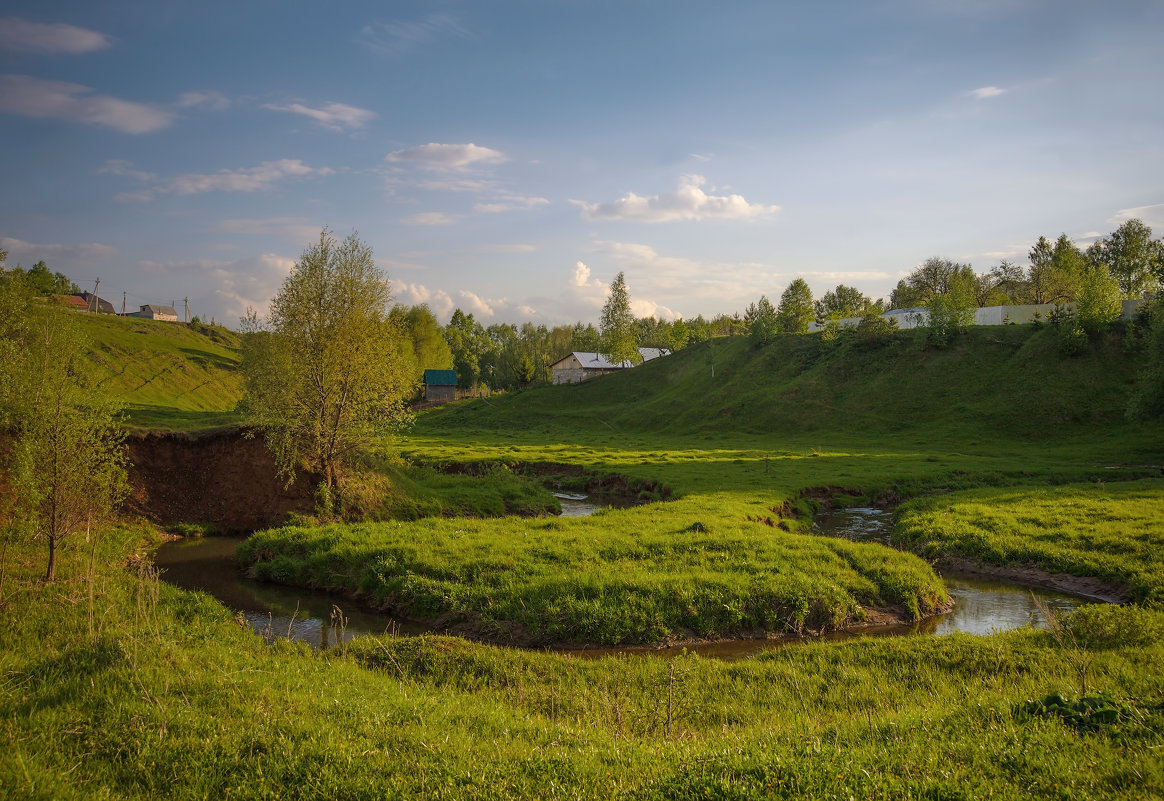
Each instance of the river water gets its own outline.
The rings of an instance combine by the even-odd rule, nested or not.
[[[242,538],[212,537],[163,543],[154,556],[164,580],[183,589],[205,591],[236,612],[257,632],[268,637],[288,637],[310,643],[313,647],[326,648],[358,636],[389,633],[421,634],[432,630],[359,607],[357,603],[322,592],[251,581],[241,575],[233,555]],[[955,605],[952,612],[913,624],[862,629],[857,632],[829,634],[825,639],[847,639],[857,636],[941,635],[956,632],[982,634],[1030,625],[1043,626],[1031,594],[1057,612],[1068,611],[1087,601],[1072,596],[1000,582],[947,575],[944,580]],[[627,648],[568,651],[581,656],[596,657],[614,653],[671,656],[686,652],[727,660],[745,658],[798,640],[746,640],[689,645],[684,648]],[[887,542],[893,516],[878,509],[849,509],[819,519],[816,532],[823,535]],[[584,501],[562,500],[563,516],[592,515],[599,505]]]

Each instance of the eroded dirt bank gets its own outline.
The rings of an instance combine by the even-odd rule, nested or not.
[[[128,438],[130,496],[125,504],[127,510],[162,524],[187,523],[209,523],[225,531],[246,532],[281,524],[290,513],[309,513],[313,510],[312,480],[302,475],[289,490],[277,475],[274,460],[260,437],[247,439],[237,430],[192,435],[186,434],[147,434]]]

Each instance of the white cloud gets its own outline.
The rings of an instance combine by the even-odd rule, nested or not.
[[[583,262],[580,260],[575,263],[570,280],[570,286],[578,288],[596,288],[605,292],[606,288],[602,281],[596,278],[591,279],[591,269]]]
[[[631,312],[636,318],[651,317],[662,319],[674,320],[682,315],[669,308],[649,300],[638,298],[632,298],[630,302]]]
[[[514,195],[508,195],[489,203],[479,203],[474,205],[473,210],[477,213],[498,213],[519,210],[525,210],[550,203],[549,199],[542,197],[530,197]]]
[[[479,318],[484,317],[492,318],[495,313],[493,306],[491,302],[474,293],[465,290],[461,290],[457,293],[461,300],[460,307]]]
[[[1106,222],[1119,226],[1130,219],[1139,219],[1145,224],[1154,229],[1164,228],[1164,203],[1129,208],[1120,210]],[[1153,232],[1158,235],[1162,232],[1158,231]]]
[[[43,259],[53,271],[67,271],[72,269],[92,267],[94,262],[105,262],[118,254],[117,248],[100,243],[56,244],[30,242],[11,237],[2,237],[0,241],[0,248],[8,252],[7,262],[10,266],[19,263],[29,266]]]
[[[61,23],[38,23],[16,17],[0,18],[0,49],[22,52],[41,53],[61,53],[76,55],[98,51],[110,47],[114,41],[108,35],[83,28]]]
[[[303,217],[278,217],[276,218],[254,219],[243,218],[223,220],[207,228],[208,232],[250,235],[277,235],[304,246],[318,239],[322,227]]]
[[[419,47],[444,38],[455,38],[465,40],[474,38],[472,33],[460,23],[456,17],[448,14],[432,14],[422,20],[416,21],[395,21],[383,23],[371,23],[363,26],[357,38],[363,44],[376,52],[397,57],[406,55]]]
[[[372,111],[341,103],[331,102],[319,108],[314,108],[298,103],[281,105],[275,104],[263,104],[261,108],[276,111],[293,113],[309,117],[327,129],[337,131],[362,128],[378,115]]]
[[[429,143],[423,145],[391,152],[386,157],[387,161],[395,163],[409,163],[428,169],[458,171],[480,164],[490,164],[504,162],[506,158],[503,153],[493,149],[472,144],[451,144]]]
[[[724,196],[707,195],[701,187],[707,180],[700,175],[688,175],[681,178],[677,191],[649,197],[639,196],[632,192],[617,201],[606,203],[592,203],[572,201],[583,208],[582,217],[588,221],[603,220],[616,220],[646,222],[667,222],[681,220],[724,219],[746,219],[770,215],[779,211],[779,206],[772,205],[750,204],[739,194]]]
[[[186,92],[180,95],[176,103],[179,108],[207,108],[213,110],[224,110],[231,105],[231,100],[220,92],[209,90],[211,91],[196,91]]]
[[[969,97],[981,100],[996,97],[1007,91],[995,86],[987,86],[972,90],[966,93]]]
[[[94,89],[78,84],[40,79],[28,75],[0,75],[0,111],[36,118],[51,118],[100,125],[131,134],[151,133],[168,127],[173,122],[173,114],[157,106],[129,101],[108,95],[94,94]]]
[[[489,244],[483,245],[479,248],[482,252],[495,253],[520,253],[533,252],[537,250],[536,245],[518,243],[512,244]]]
[[[417,188],[433,191],[447,191],[480,193],[497,189],[497,182],[493,181],[464,179],[466,180],[427,181],[417,184]]]
[[[403,224],[413,226],[433,226],[453,224],[459,217],[456,215],[452,215],[441,212],[421,212],[404,217],[399,221]]]
[[[295,264],[295,259],[268,253],[231,261],[204,259],[159,262],[147,260],[137,262],[133,283],[128,287],[131,297],[136,296],[136,303],[169,303],[172,299],[180,304],[182,297],[189,296],[191,313],[204,318],[213,317],[224,324],[232,326],[252,307],[263,317],[267,314],[270,302]],[[199,289],[212,286],[211,291],[198,295]],[[148,276],[149,281],[141,281],[142,276]]]
[[[132,163],[126,160],[107,160],[103,166],[97,170],[97,174],[109,174],[133,178],[133,179],[144,182],[148,182],[156,180],[157,176],[153,173],[148,172],[135,169]]]
[[[283,159],[261,163],[255,166],[230,170],[221,170],[215,173],[183,175],[145,189],[121,193],[113,198],[118,201],[149,201],[161,194],[172,194],[183,196],[212,192],[250,192],[268,189],[283,179],[330,175],[335,172],[327,167],[313,168],[296,159]],[[127,172],[118,172],[114,174],[131,174]]]
[[[432,290],[420,284],[394,283],[392,288],[396,301],[402,305],[417,305],[426,304],[438,319],[447,319],[452,313],[456,305],[452,298],[444,290]]]

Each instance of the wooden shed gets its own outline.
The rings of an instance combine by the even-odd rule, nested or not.
[[[432,403],[445,403],[455,400],[455,396],[457,384],[457,376],[455,370],[443,369],[424,369],[425,400]]]

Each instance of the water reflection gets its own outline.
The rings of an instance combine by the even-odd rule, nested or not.
[[[429,629],[360,608],[357,603],[340,599],[327,593],[248,580],[240,574],[235,559],[235,550],[243,537],[209,537],[204,539],[181,540],[163,544],[155,553],[155,564],[163,570],[161,579],[182,589],[206,592],[240,615],[255,632],[267,637],[286,637],[307,642],[318,649],[338,645],[342,634],[344,642],[368,634],[399,633],[412,634],[423,633]],[[342,609],[343,621],[336,619],[336,607]]]

